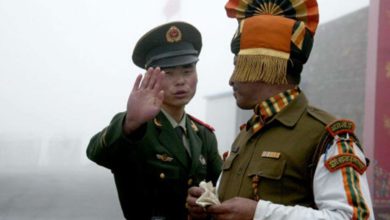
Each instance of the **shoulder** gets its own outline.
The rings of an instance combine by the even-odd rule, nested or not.
[[[326,126],[327,134],[328,138],[324,140],[325,152],[330,157],[325,160],[325,166],[330,172],[334,172],[334,171],[343,167],[350,166],[354,168],[358,173],[363,174],[367,168],[369,161],[364,155],[363,149],[358,139],[354,133],[355,126],[354,122],[348,119],[339,119],[334,121]],[[330,153],[332,145],[334,153]]]
[[[326,152],[330,147],[336,143],[337,145],[344,144],[352,147],[351,143],[354,143],[363,153],[363,149],[358,138],[356,136],[354,132],[355,128],[355,123],[352,121],[348,119],[337,119],[328,124],[325,128],[326,132],[323,136],[319,145],[321,150],[321,154]]]
[[[301,135],[309,135],[312,141],[317,141],[325,133],[325,129],[326,125],[335,120],[335,117],[327,112],[318,108],[308,105],[303,106],[305,107],[300,107],[297,109],[286,109],[291,111],[290,113],[284,112],[285,114],[283,120],[285,121],[282,123],[288,127],[294,128],[294,132]]]
[[[312,160],[313,164],[317,164],[319,161],[321,156],[330,154],[328,150],[334,149],[335,144],[349,148],[351,146],[356,146],[363,152],[360,142],[354,133],[355,126],[354,122],[348,119],[334,119],[334,120],[326,124],[323,134],[321,138],[313,155]],[[351,165],[359,168],[359,172],[362,172],[364,170],[361,164],[355,155],[342,153],[338,156],[327,158],[329,159],[324,160],[325,166],[332,172],[339,168],[344,166]],[[311,175],[314,176],[315,167],[313,167]],[[355,150],[350,149],[352,153]],[[342,160],[346,162],[339,163]],[[368,166],[368,159],[367,161],[366,161]]]
[[[207,123],[202,121],[199,119],[189,114],[187,114],[189,118],[194,125],[198,127],[205,128],[211,132],[214,132],[215,131],[214,127],[213,127]]]
[[[336,117],[325,111],[316,107],[312,106],[308,106],[307,109],[307,113],[314,119],[320,122],[325,126],[332,122],[336,120]]]
[[[355,123],[352,121],[348,119],[337,119],[326,125],[326,134],[324,138],[322,139],[326,142],[325,144],[327,145],[331,143],[328,143],[332,141],[335,139],[342,141],[352,142],[356,144],[361,150],[363,150],[359,140],[356,136],[354,132],[355,130]]]

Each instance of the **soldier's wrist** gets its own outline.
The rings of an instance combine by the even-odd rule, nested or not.
[[[125,116],[122,127],[123,132],[126,136],[130,135],[138,129],[142,124]]]

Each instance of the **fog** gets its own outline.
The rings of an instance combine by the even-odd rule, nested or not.
[[[230,50],[230,41],[236,27],[236,21],[227,18],[223,7],[226,1],[219,0],[207,1],[172,0],[133,1],[73,0],[63,1],[55,0],[0,0],[0,186],[0,219],[119,219],[121,213],[111,175],[109,171],[94,164],[85,157],[85,149],[91,136],[108,124],[115,113],[125,110],[127,98],[136,75],[143,72],[131,62],[131,54],[135,43],[146,31],[162,23],[177,20],[187,21],[195,25],[202,32],[203,46],[198,67],[199,82],[196,96],[187,107],[187,111],[201,119],[205,119],[205,97],[211,95],[230,91],[228,79],[233,68]],[[319,0],[321,24],[368,5],[370,0]]]
[[[120,0],[111,2],[105,1],[72,0],[68,1],[48,0],[16,0],[12,1],[0,0],[0,98],[2,108],[0,118],[0,135],[24,137],[29,136],[47,137],[53,135],[62,135],[88,137],[107,124],[115,112],[125,110],[126,101],[136,74],[144,72],[131,62],[131,54],[135,43],[144,32],[161,23],[174,20],[189,21],[199,28],[203,35],[203,48],[198,67],[199,81],[197,95],[186,110],[204,120],[205,112],[204,96],[229,91],[228,79],[232,70],[232,56],[228,45],[236,27],[236,21],[227,18],[223,6],[226,1],[218,0],[209,2],[182,0],[159,1],[133,2]],[[321,12],[321,23],[325,22],[367,5],[369,0],[345,0],[341,3],[336,0],[320,0],[319,5]],[[170,2],[177,5],[166,10]]]

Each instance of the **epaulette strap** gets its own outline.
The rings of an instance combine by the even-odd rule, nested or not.
[[[205,127],[209,130],[213,132],[216,130],[210,125],[198,119],[193,116],[188,114],[188,115],[191,119],[192,120],[198,123],[199,124],[200,124]]]

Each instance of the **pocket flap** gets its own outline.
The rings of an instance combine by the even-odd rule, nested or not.
[[[259,158],[256,162],[255,164],[249,165],[251,166],[248,170],[248,175],[249,177],[258,176],[270,179],[279,180],[283,175],[285,169],[286,163],[285,159],[280,158],[276,160],[275,159],[267,158]]]

